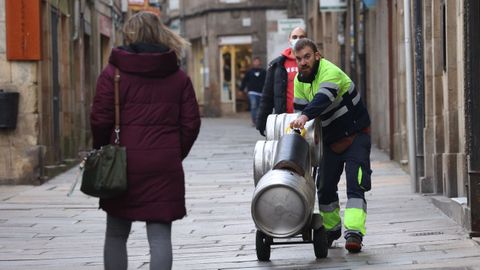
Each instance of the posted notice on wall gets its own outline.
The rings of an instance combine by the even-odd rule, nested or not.
[[[299,18],[291,18],[287,19],[280,19],[277,21],[278,25],[278,32],[280,33],[284,33],[288,34],[296,27],[300,27],[305,28],[305,24],[303,19]]]

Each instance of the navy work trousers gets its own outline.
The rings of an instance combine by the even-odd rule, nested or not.
[[[349,147],[342,153],[338,154],[332,151],[329,146],[324,145],[323,150],[324,154],[323,159],[318,171],[317,178],[317,189],[319,204],[324,205],[339,201],[338,194],[338,184],[342,173],[345,167],[347,190],[347,195],[348,199],[355,198],[365,199],[363,194],[371,188],[371,174],[370,161],[371,139],[370,135],[363,132],[359,132]],[[362,170],[359,176],[359,166]]]

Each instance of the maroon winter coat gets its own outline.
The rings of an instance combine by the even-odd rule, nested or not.
[[[188,76],[178,67],[176,55],[172,50],[152,53],[137,53],[119,49],[113,49],[107,66],[99,76],[91,114],[91,125],[94,147],[98,148],[114,141],[114,78],[115,66],[120,69],[120,144],[127,147],[128,192],[117,199],[100,199],[100,207],[110,215],[130,220],[168,222],[184,217],[186,213],[184,176],[182,161],[188,154],[198,134],[200,126],[199,110],[192,84]]]

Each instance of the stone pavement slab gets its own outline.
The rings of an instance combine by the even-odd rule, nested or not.
[[[253,192],[253,152],[256,141],[263,139],[249,124],[249,115],[237,117],[213,119],[203,118],[201,133],[189,156],[184,163],[186,178],[187,217],[173,224],[174,269],[197,270],[216,269],[480,269],[480,248],[477,242],[469,238],[464,230],[433,206],[428,197],[410,193],[409,177],[396,163],[389,161],[387,155],[375,149],[372,150],[373,188],[367,195],[368,204],[367,235],[364,240],[363,252],[359,254],[349,254],[343,249],[344,240],[337,241],[326,259],[315,260],[312,244],[272,246],[271,262],[258,262],[255,253],[255,227],[250,214],[250,204]],[[71,198],[66,195],[78,169],[74,168],[39,186],[0,186],[0,270],[9,270],[103,269],[102,258],[105,223],[105,213],[99,209],[97,199],[87,197],[77,190]],[[134,223],[128,244],[129,260],[129,269],[148,269],[149,254],[144,223]],[[339,188],[341,207],[345,206],[345,188],[343,179]]]

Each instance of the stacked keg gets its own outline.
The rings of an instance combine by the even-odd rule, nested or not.
[[[289,123],[298,117],[298,114],[273,114],[268,117],[266,127],[266,140],[256,142],[254,153],[254,176],[255,190],[253,196],[251,210],[254,222],[258,229],[270,237],[282,238],[291,237],[303,232],[307,226],[310,230],[311,219],[314,207],[316,190],[312,173],[312,167],[318,167],[322,156],[322,146],[320,121],[311,120],[306,123],[304,130],[294,131],[289,128]]]

